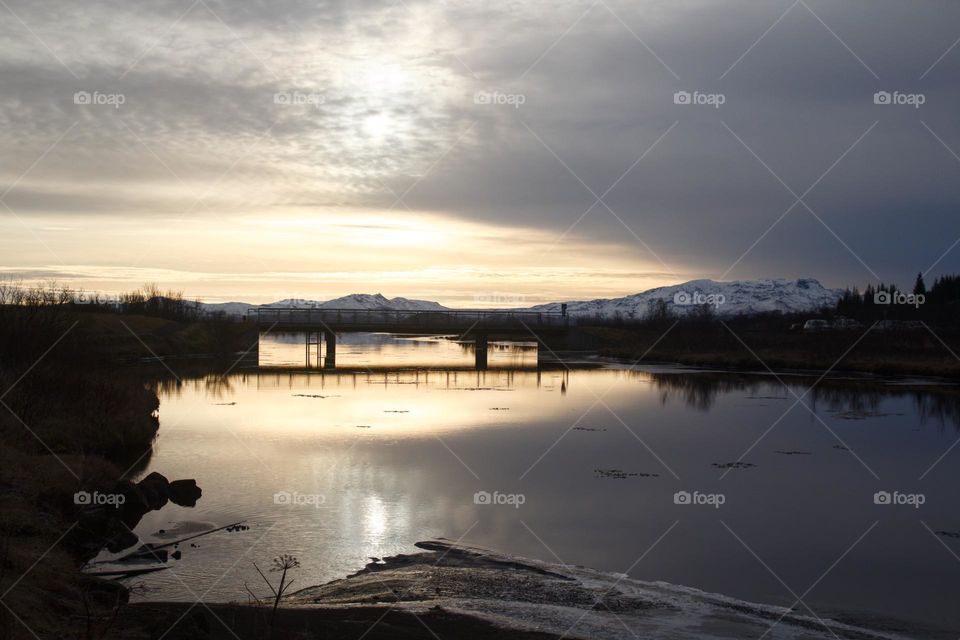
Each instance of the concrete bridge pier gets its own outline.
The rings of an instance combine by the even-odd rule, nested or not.
[[[487,369],[488,363],[488,335],[478,335],[475,339],[475,367],[479,370]]]
[[[324,340],[326,347],[326,352],[324,360],[324,368],[329,369],[334,369],[336,366],[336,333],[332,331],[326,330],[324,332]]]

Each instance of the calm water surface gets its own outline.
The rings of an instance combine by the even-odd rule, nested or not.
[[[216,601],[246,600],[243,584],[259,585],[253,562],[265,567],[276,554],[294,553],[303,564],[295,579],[300,587],[345,576],[376,557],[414,551],[415,541],[440,536],[543,559],[627,573],[634,578],[679,583],[751,600],[788,605],[814,585],[804,599],[819,615],[874,612],[960,629],[956,597],[960,576],[960,539],[934,532],[960,532],[960,446],[956,450],[958,405],[953,389],[824,382],[803,399],[813,412],[793,403],[812,380],[786,377],[790,391],[773,378],[658,368],[549,371],[524,370],[537,356],[528,348],[491,350],[491,372],[438,369],[471,364],[472,353],[450,341],[367,338],[364,344],[339,344],[338,362],[438,367],[434,370],[323,372],[247,370],[159,385],[161,426],[150,468],[172,478],[195,478],[205,493],[195,509],[169,506],[148,515],[136,530],[144,540],[167,540],[181,532],[244,520],[250,530],[215,534],[181,546],[183,556],[171,569],[142,579],[149,598]],[[263,343],[261,365],[304,365],[303,337]],[[874,504],[877,491],[923,494],[922,506]],[[722,495],[722,506],[676,504],[676,492]],[[523,495],[521,506],[476,503],[476,492]],[[727,470],[718,466],[741,459],[752,466]]]

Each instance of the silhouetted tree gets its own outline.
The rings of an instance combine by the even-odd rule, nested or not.
[[[925,295],[927,292],[922,273],[918,273],[913,290],[913,293],[919,295]]]
[[[663,299],[656,299],[649,304],[647,318],[648,321],[656,323],[662,323],[670,321],[672,318],[672,314],[667,302]]]

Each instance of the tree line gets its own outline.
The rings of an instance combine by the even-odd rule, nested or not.
[[[862,320],[889,319],[907,319],[942,322],[953,322],[960,321],[960,274],[948,274],[937,277],[931,286],[927,286],[922,273],[918,273],[911,290],[902,290],[894,284],[879,283],[875,286],[870,284],[861,292],[858,287],[846,288],[836,307],[836,314]]]
[[[155,283],[148,283],[139,288],[113,296],[100,293],[92,293],[62,285],[54,281],[32,285],[10,280],[0,280],[0,307],[16,312],[20,317],[31,316],[31,320],[37,320],[33,316],[42,312],[44,317],[50,317],[57,312],[68,311],[91,311],[145,315],[183,322],[189,322],[210,319],[211,315],[205,311],[199,300],[187,300],[181,290],[163,290]]]

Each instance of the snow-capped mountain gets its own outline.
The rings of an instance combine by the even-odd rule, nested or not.
[[[834,306],[842,295],[842,289],[826,289],[815,279],[806,278],[802,279],[765,279],[746,281],[718,282],[710,280],[695,280],[676,285],[656,288],[621,298],[567,302],[567,313],[571,315],[607,318],[641,319],[647,315],[655,301],[663,300],[669,310],[678,315],[684,315],[704,304],[709,304],[717,315],[724,316],[769,312],[806,312]],[[545,311],[561,311],[560,302],[534,306],[530,310]]]
[[[223,303],[200,303],[200,307],[204,312],[212,314],[223,314],[229,317],[238,316],[242,316],[248,314],[250,309],[256,308],[257,305],[241,302],[227,302]]]
[[[399,297],[389,299],[379,294],[352,294],[327,301],[321,301],[297,299],[287,299],[263,305],[267,307],[282,307],[332,309],[365,309],[388,310],[442,310],[446,308],[437,302],[411,299]]]
[[[769,312],[789,313],[815,311],[824,307],[834,307],[842,294],[842,290],[825,288],[816,279],[765,279],[745,281],[719,282],[703,279],[649,290],[620,298],[567,302],[567,313],[573,316],[606,318],[641,319],[648,315],[655,301],[663,300],[669,310],[678,315],[684,315],[704,304],[710,305],[719,316]],[[447,308],[437,302],[396,297],[389,299],[379,294],[353,294],[326,301],[299,299],[285,299],[260,306],[267,307],[338,309],[414,310],[418,311],[443,310]],[[212,313],[222,312],[229,316],[241,316],[258,305],[236,302],[203,305],[204,309]],[[559,312],[562,306],[559,302],[533,306],[529,311]]]

